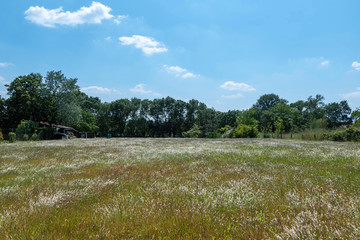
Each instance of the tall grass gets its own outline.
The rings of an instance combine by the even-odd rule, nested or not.
[[[284,239],[360,239],[360,170],[360,145],[355,143],[311,142],[292,140],[267,139],[78,139],[69,141],[20,142],[0,145],[0,239]]]

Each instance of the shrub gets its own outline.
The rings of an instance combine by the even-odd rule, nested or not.
[[[26,134],[24,134],[22,138],[23,141],[28,141],[29,140],[29,136]]]
[[[54,130],[54,128],[46,127],[44,128],[36,128],[36,131],[39,132],[38,136],[39,140],[49,140],[53,138]]]
[[[24,137],[23,137],[25,134],[29,136],[30,135],[35,132],[35,129],[38,125],[38,123],[36,122],[26,120],[22,120],[18,126],[17,127],[15,132],[16,132],[18,138],[24,140]]]
[[[200,136],[201,132],[199,128],[195,123],[194,126],[188,131],[182,133],[183,137],[188,138],[198,138]]]
[[[336,141],[360,141],[360,129],[356,127],[350,127],[349,129],[336,131],[329,134],[325,134],[324,138],[329,140]]]
[[[14,132],[10,132],[9,135],[9,142],[13,143],[14,142],[16,141],[16,133]]]
[[[220,129],[219,132],[221,133],[221,137],[224,138],[228,138],[232,137],[234,129],[235,128],[230,127],[232,126],[227,125],[226,126]]]
[[[35,133],[31,136],[31,140],[34,141],[38,141],[39,139],[37,134]]]
[[[234,137],[239,138],[253,138],[257,137],[258,133],[258,129],[254,126],[249,126],[244,124],[240,124],[235,128],[234,133]]]
[[[205,135],[206,138],[216,138],[220,137],[220,134],[216,131],[212,131],[214,132],[207,132]]]
[[[0,141],[3,141],[4,139],[3,134],[0,130]]]

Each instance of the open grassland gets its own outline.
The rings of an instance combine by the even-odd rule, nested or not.
[[[360,239],[360,145],[355,143],[312,142],[266,139],[245,140],[231,139],[102,139],[84,140],[79,139],[66,141],[23,142],[0,145],[0,239],[190,239]]]

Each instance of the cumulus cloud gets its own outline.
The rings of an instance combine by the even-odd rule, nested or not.
[[[145,36],[135,35],[131,36],[133,37],[127,37],[123,36],[118,39],[120,40],[122,45],[134,45],[136,49],[137,48],[142,50],[144,54],[148,55],[152,55],[156,53],[166,52],[169,50],[163,46],[164,45],[160,43],[151,38]]]
[[[352,68],[357,71],[360,71],[360,62],[354,61],[352,64]]]
[[[177,77],[180,77],[185,79],[188,78],[194,78],[198,76],[190,72],[186,69],[178,66],[171,66],[163,65],[164,68],[168,73],[173,74]]]
[[[238,91],[247,92],[253,91],[257,90],[253,87],[247,84],[243,83],[237,83],[233,81],[228,81],[226,82],[220,86],[220,88],[231,91]]]
[[[135,87],[130,89],[130,90],[132,93],[141,94],[151,94],[155,96],[160,96],[160,94],[149,90],[145,90],[145,86],[147,85],[144,84],[137,84]]]
[[[0,67],[6,67],[14,65],[12,63],[4,62],[0,62]]]
[[[106,88],[97,86],[91,86],[87,87],[81,88],[81,91],[88,93],[103,94],[109,94],[118,92],[117,90],[113,89]]]
[[[68,11],[64,11],[62,7],[55,9],[47,9],[43,7],[36,6],[32,6],[25,11],[25,19],[26,19],[36,24],[47,27],[54,27],[57,25],[69,25],[74,26],[87,23],[94,24],[99,24],[105,19],[110,19],[114,17],[114,16],[110,14],[111,8],[100,3],[93,1],[90,7],[82,7],[78,10],[73,12]]]

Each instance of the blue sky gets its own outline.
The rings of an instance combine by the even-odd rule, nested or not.
[[[4,84],[10,82],[17,76],[37,72],[44,75],[51,70],[62,70],[67,77],[77,77],[79,85],[86,94],[99,97],[104,101],[135,97],[150,99],[169,96],[182,100],[197,99],[218,110],[241,109],[249,108],[262,94],[275,93],[291,102],[307,99],[310,95],[323,94],[327,102],[347,100],[353,109],[360,107],[360,58],[359,1],[306,0],[298,1],[279,0],[275,1],[209,0],[141,0],[124,1],[106,0],[92,1],[78,0],[0,0],[0,95],[4,96],[6,92]]]

